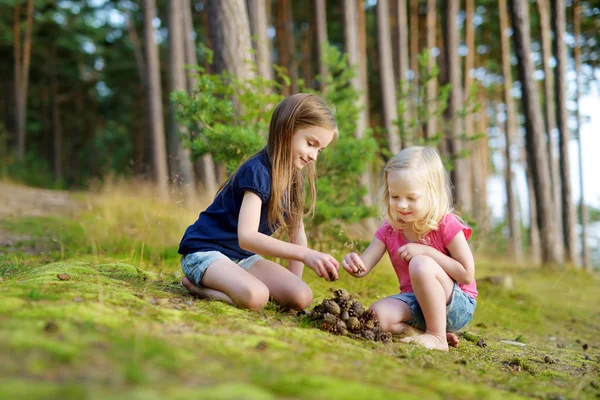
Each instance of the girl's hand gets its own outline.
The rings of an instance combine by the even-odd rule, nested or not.
[[[307,255],[304,260],[304,264],[313,270],[318,276],[323,278],[328,281],[334,281],[338,279],[338,272],[339,264],[337,260],[332,256],[328,254],[319,252],[312,249]]]
[[[366,269],[360,257],[357,253],[348,253],[344,258],[342,262],[342,266],[344,270],[345,270],[349,273],[354,276],[359,275],[366,271]]]
[[[418,255],[427,255],[429,248],[427,245],[415,243],[408,243],[399,248],[398,253],[399,258],[407,262],[410,262],[412,258]]]

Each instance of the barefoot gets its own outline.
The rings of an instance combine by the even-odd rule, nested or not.
[[[183,277],[182,281],[182,285],[189,291],[191,295],[201,298],[205,298],[202,288],[201,288],[190,281],[187,277]]]
[[[410,337],[408,337],[401,340],[402,342],[407,343],[413,342],[421,345],[429,349],[434,349],[439,350],[448,351],[448,344],[445,338],[440,338],[434,335],[429,333],[424,333],[426,334]]]
[[[459,347],[459,340],[457,336],[453,333],[449,332],[446,334],[446,338],[449,346],[457,348]]]

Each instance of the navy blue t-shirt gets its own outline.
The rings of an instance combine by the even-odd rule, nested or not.
[[[199,215],[198,220],[192,225],[188,227],[180,243],[179,254],[189,254],[201,251],[218,251],[231,258],[240,259],[249,257],[255,254],[240,248],[238,238],[238,222],[240,209],[245,191],[250,191],[258,195],[262,201],[260,221],[258,231],[269,236],[273,233],[269,227],[268,220],[268,206],[271,193],[271,165],[265,148],[242,165],[217,196],[211,205]]]

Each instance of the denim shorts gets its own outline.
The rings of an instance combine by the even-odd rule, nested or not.
[[[229,259],[236,264],[245,270],[247,270],[263,257],[257,254],[256,254],[244,259],[236,259],[228,257],[218,251],[202,251],[181,256],[181,264],[184,275],[191,281],[200,287],[201,285],[202,278],[209,266],[214,262],[220,259]]]
[[[453,289],[450,301],[446,308],[446,328],[447,332],[454,332],[459,330],[468,324],[472,318],[476,307],[476,300],[467,295],[464,291],[461,290],[457,283],[455,283]],[[406,292],[393,295],[388,297],[403,301],[411,308],[412,314],[407,323],[408,325],[421,330],[426,330],[426,323],[420,306],[413,292]]]

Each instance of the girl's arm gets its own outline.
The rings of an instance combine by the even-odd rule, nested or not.
[[[293,260],[302,262],[315,271],[318,276],[330,280],[329,275],[331,274],[335,281],[338,277],[338,270],[339,263],[331,255],[319,252],[300,245],[289,243],[273,238],[258,231],[260,220],[262,201],[259,196],[254,193],[249,191],[245,191],[238,219],[238,238],[239,244],[242,249],[262,255],[283,258],[289,260]]]
[[[408,262],[415,256],[421,254],[426,255],[434,259],[452,279],[461,284],[470,284],[474,279],[474,258],[463,232],[461,230],[452,240],[448,246],[450,257],[434,248],[423,244],[410,243],[403,246],[398,250],[399,256]]]
[[[290,271],[300,278],[302,278],[304,263],[300,261],[290,259],[289,261],[288,268]],[[293,243],[299,246],[307,247],[307,239],[304,227],[302,220],[295,240]]]
[[[354,253],[347,254],[342,262],[342,267],[351,275],[355,277],[363,277],[367,275],[381,259],[386,250],[386,246],[378,238],[374,237],[365,251],[359,257],[358,254]]]

